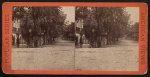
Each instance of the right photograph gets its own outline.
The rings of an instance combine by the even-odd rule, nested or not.
[[[112,71],[138,71],[139,69],[138,58],[139,53],[138,49],[139,49],[138,45],[139,23],[139,8],[137,7],[89,7],[85,6],[87,7],[76,7],[75,10],[75,68],[78,70],[93,70]]]

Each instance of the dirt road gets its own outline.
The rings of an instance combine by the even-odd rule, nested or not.
[[[12,51],[12,69],[23,70],[98,70],[109,71],[114,70],[119,71],[119,70],[123,71],[128,70],[133,71],[138,70],[138,43],[133,41],[127,40],[123,40],[117,45],[110,46],[105,48],[76,48],[75,50],[74,42],[67,41],[63,40],[58,40],[58,42],[54,45],[48,45],[42,48],[13,48]],[[75,58],[74,56],[75,54]]]
[[[97,70],[110,71],[114,70],[119,71],[128,71],[126,70],[134,71],[138,70],[138,43],[130,40],[121,40],[119,44],[110,46],[105,48],[79,48],[75,49],[76,53],[75,51],[75,68],[78,70]]]
[[[12,51],[12,69],[23,70],[73,70],[74,68],[74,43],[70,41],[61,40],[57,40],[58,42],[54,45],[48,45],[42,48],[13,48]]]

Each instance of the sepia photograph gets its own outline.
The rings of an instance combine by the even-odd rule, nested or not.
[[[138,63],[138,57],[139,49],[138,45],[139,23],[139,8],[137,7],[76,7],[75,12],[75,37],[76,35],[75,42],[75,48],[76,46],[75,53],[75,61],[76,69],[79,70],[89,70],[114,71],[138,71],[139,67]]]
[[[74,68],[74,52],[75,42],[74,44],[75,31],[74,27],[76,26],[74,24],[75,20],[75,9],[74,7],[70,7],[64,6],[66,7],[61,6],[51,7],[52,6],[44,7],[35,7],[18,6],[14,7],[13,8],[13,22],[12,41],[12,47],[13,45],[12,52],[12,67],[10,67],[14,70],[73,70]]]
[[[79,6],[47,6],[39,7],[35,6],[31,7],[27,6],[16,6],[12,8],[12,62],[11,69],[16,70],[67,70],[90,71],[139,71],[139,41],[138,43],[139,37],[139,7],[93,7],[83,6],[85,7]]]

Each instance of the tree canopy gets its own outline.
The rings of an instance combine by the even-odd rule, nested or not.
[[[117,41],[119,37],[123,36],[126,31],[126,29],[129,23],[129,14],[127,14],[125,10],[123,9],[125,8],[113,7],[77,7],[76,10],[76,20],[83,19],[84,21],[84,26],[83,31],[88,40],[92,43],[96,42],[96,44],[99,48],[100,47],[102,46],[100,45],[104,36],[105,37],[107,38],[107,44],[112,44],[112,43]]]
[[[53,42],[54,40],[54,38],[58,37],[62,30],[62,26],[64,25],[65,18],[66,18],[61,9],[61,7],[57,7],[57,6],[55,7],[14,7],[13,12],[13,20],[19,19],[20,21],[21,19],[21,23],[20,28],[22,32],[21,31],[22,36],[27,43],[27,44],[31,44],[32,43],[34,47],[37,41],[35,40],[39,40],[42,37],[44,40],[44,44],[49,44]]]

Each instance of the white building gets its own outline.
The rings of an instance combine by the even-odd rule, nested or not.
[[[17,32],[19,35],[20,43],[24,43],[24,40],[22,39],[21,32],[20,28],[21,22],[19,19],[15,19],[14,21],[13,19],[12,26],[12,41],[15,46],[16,44],[18,35],[17,37]]]

